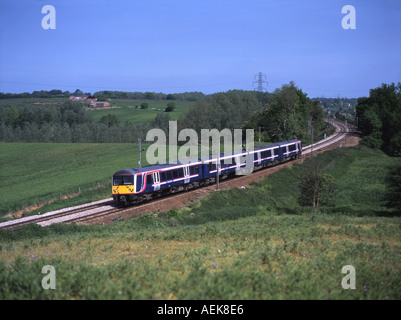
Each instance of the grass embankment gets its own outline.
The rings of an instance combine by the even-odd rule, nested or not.
[[[282,170],[247,188],[216,192],[189,208],[156,213],[103,226],[54,225],[46,228],[33,225],[13,230],[0,231],[0,284],[0,297],[16,299],[50,298],[71,299],[344,299],[401,299],[401,217],[392,217],[392,212],[384,209],[379,200],[384,193],[383,179],[385,172],[384,168],[394,161],[380,152],[363,149],[354,148],[331,151],[318,156],[327,171],[335,175],[338,188],[335,207],[315,209],[298,207],[298,176],[303,164]],[[45,264],[56,267],[56,290],[45,290],[41,288],[42,268]],[[343,290],[341,283],[344,276],[341,272],[344,265],[354,265],[356,273],[356,289]]]

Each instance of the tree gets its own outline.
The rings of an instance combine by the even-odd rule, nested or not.
[[[119,119],[118,118],[115,114],[108,114],[107,116],[103,116],[99,121],[99,122],[104,124],[108,126],[109,127],[111,127],[115,125],[119,125],[120,123]]]
[[[168,133],[169,125],[170,115],[165,113],[157,113],[156,117],[155,118],[151,123],[152,128],[158,128],[163,130],[166,134]]]
[[[200,129],[213,128],[220,130],[227,128],[230,129],[238,129],[242,127],[244,120],[249,118],[252,113],[262,108],[261,104],[258,100],[255,91],[232,90],[227,92],[222,92],[216,93],[196,102],[186,114],[179,121],[179,128],[191,128],[200,133]]]
[[[73,94],[73,96],[83,96],[84,94],[82,90],[78,89],[76,89]]]
[[[304,164],[304,169],[300,176],[300,196],[298,200],[299,204],[303,206],[310,206],[316,208],[320,206],[327,206],[331,205],[333,200],[336,187],[335,181],[334,177],[330,174],[325,172],[320,168],[320,164],[318,158],[314,158]]]
[[[156,94],[153,92],[145,92],[145,99],[152,100],[156,98]]]
[[[383,151],[392,156],[401,156],[401,135],[400,131],[401,123],[401,82],[397,86],[393,83],[390,85],[385,84],[375,89],[371,89],[369,97],[362,97],[358,99],[358,104],[356,108],[356,114],[359,120],[358,124],[363,137],[361,142],[370,147],[377,148],[381,148]]]
[[[176,106],[175,102],[169,102],[167,105],[166,109],[165,107],[165,112],[170,112],[175,111],[173,110],[177,107]]]
[[[263,108],[255,112],[244,125],[243,128],[248,129],[253,129],[257,130],[261,127],[262,134],[265,140],[276,142],[295,138],[302,139],[304,143],[309,140],[307,123],[310,121],[314,128],[315,138],[324,130],[325,126],[323,121],[324,113],[318,102],[310,100],[304,92],[295,86],[294,81],[287,85],[283,85],[280,89],[276,89],[272,96],[265,96],[266,102]]]

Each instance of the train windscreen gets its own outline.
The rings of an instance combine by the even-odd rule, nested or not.
[[[133,185],[134,183],[133,178],[134,180],[134,176],[132,175],[116,175],[114,176],[113,177],[113,185]]]

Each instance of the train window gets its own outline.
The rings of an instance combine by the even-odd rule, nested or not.
[[[267,151],[263,151],[261,154],[261,158],[267,158],[268,156],[268,152]]]
[[[114,176],[113,179],[113,185],[122,185],[123,183],[123,177],[121,176]]]
[[[147,181],[146,179],[147,183],[147,184],[151,184],[152,182],[151,178],[152,178],[151,174],[148,174],[147,177]]]
[[[166,181],[167,180],[166,177],[166,172],[161,172],[161,178],[160,176],[161,180],[162,181]]]
[[[192,166],[188,168],[190,169],[190,175],[198,174],[199,172],[199,166]]]
[[[258,160],[259,158],[258,159],[258,154],[256,151],[254,154],[254,160]]]
[[[296,145],[294,144],[289,146],[289,151],[295,151],[296,149]]]
[[[176,169],[178,170],[174,170],[174,177],[175,179],[180,178],[182,178],[184,176],[182,170],[183,169]]]
[[[208,168],[209,168],[209,172],[210,171],[216,170],[216,163],[209,163]]]
[[[271,157],[272,155],[272,154],[271,150],[267,150],[267,157]]]
[[[126,185],[132,185],[134,184],[133,180],[134,176],[132,175],[128,176],[123,176],[123,184]]]
[[[234,157],[229,157],[231,158],[227,158],[221,161],[221,168],[229,167],[233,165],[234,163],[235,165],[235,162]]]
[[[113,181],[113,185],[133,185],[134,183],[134,176],[132,175],[123,175],[119,176],[114,176]]]
[[[172,176],[172,172],[171,171],[167,171],[167,180],[172,180],[173,179]]]
[[[277,147],[275,150],[274,148],[274,155],[276,156],[280,153],[277,151],[279,151]]]
[[[173,175],[174,179],[180,178],[183,177],[183,171],[182,169],[178,169],[173,171]]]

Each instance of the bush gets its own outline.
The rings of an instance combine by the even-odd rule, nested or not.
[[[146,102],[145,102],[141,104],[141,109],[147,109],[149,106],[150,105]]]
[[[165,108],[165,112],[170,112],[174,111],[174,110],[176,106],[177,105],[173,102],[169,102],[167,105],[166,110]]]

